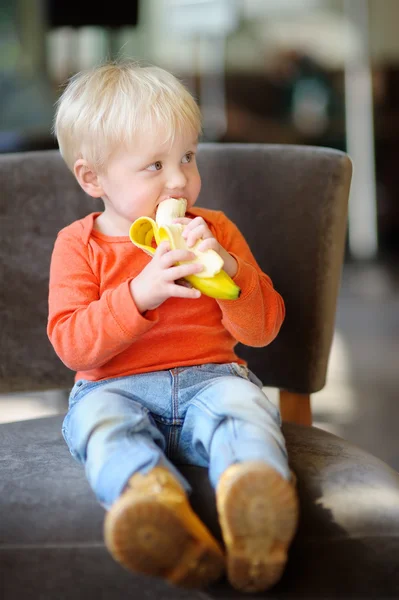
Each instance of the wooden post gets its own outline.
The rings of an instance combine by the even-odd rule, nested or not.
[[[281,417],[283,422],[289,422],[308,426],[312,425],[311,398],[309,394],[304,394],[292,393],[284,390],[280,390],[280,395],[279,400]]]

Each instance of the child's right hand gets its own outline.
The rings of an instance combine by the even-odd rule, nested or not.
[[[195,299],[200,297],[201,293],[197,290],[193,288],[180,285],[176,282],[188,275],[197,274],[203,269],[202,265],[194,263],[178,265],[176,263],[195,259],[195,254],[186,250],[170,250],[170,246],[169,242],[162,242],[158,247],[151,261],[130,283],[130,291],[134,301],[140,313],[157,308],[166,300],[171,297]]]

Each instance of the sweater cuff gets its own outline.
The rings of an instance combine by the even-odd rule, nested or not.
[[[239,257],[233,253],[229,253],[234,257],[237,262],[238,267],[236,275],[232,279],[241,290],[240,295],[238,299],[234,301],[234,304],[239,303],[241,304],[244,301],[249,297],[257,286],[258,279],[258,275],[255,268],[250,264],[245,262]],[[226,301],[230,303],[232,301]]]
[[[131,280],[127,280],[116,289],[108,298],[108,305],[113,317],[121,331],[133,341],[133,340],[149,330],[159,321],[158,310],[147,311],[144,315],[139,312],[130,292],[129,284]]]

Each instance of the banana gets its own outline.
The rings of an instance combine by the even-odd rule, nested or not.
[[[155,222],[151,217],[141,217],[135,220],[130,228],[129,236],[133,244],[151,256],[155,253],[155,249],[151,245],[154,237],[157,245],[168,240],[172,249],[186,249],[194,253],[197,257],[188,263],[200,263],[204,269],[199,273],[184,278],[204,295],[217,299],[233,300],[238,298],[240,294],[240,289],[223,269],[223,260],[219,254],[213,250],[199,251],[198,247],[202,240],[197,241],[193,247],[189,249],[182,235],[184,227],[180,224],[173,223],[174,219],[185,216],[187,201],[183,198],[170,198],[160,203],[157,210]]]
[[[167,225],[172,223],[175,218],[180,218],[185,216],[187,205],[186,199],[182,198],[177,199],[173,198],[168,198],[159,204],[156,214],[156,222],[158,226]]]

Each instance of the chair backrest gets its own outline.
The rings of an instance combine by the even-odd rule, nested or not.
[[[239,347],[239,352],[265,384],[299,393],[311,393],[323,388],[333,333],[337,297],[344,251],[347,219],[347,205],[352,170],[351,162],[346,154],[332,149],[301,146],[250,144],[202,144],[198,158],[203,181],[199,205],[224,211],[239,227],[247,239],[260,265],[271,277],[276,288],[284,297],[288,314],[278,338],[266,348]],[[0,155],[0,202],[1,236],[0,263],[2,271],[0,298],[0,392],[70,387],[74,375],[57,358],[46,336],[49,259],[57,232],[63,227],[90,212],[101,209],[100,203],[85,195],[63,163],[57,150]]]

